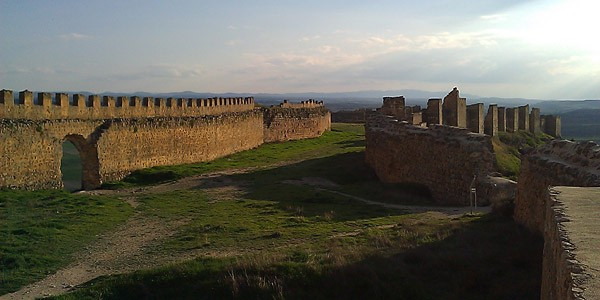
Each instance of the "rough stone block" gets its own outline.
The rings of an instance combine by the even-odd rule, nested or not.
[[[532,108],[529,117],[529,131],[537,135],[541,133],[541,126],[540,109],[538,108]]]
[[[485,119],[484,130],[486,135],[487,134],[493,136],[497,136],[498,134],[498,106],[495,104],[491,104],[493,105],[489,105],[488,111],[486,116]]]
[[[483,103],[475,103],[477,104],[467,105],[467,120],[468,128],[471,132],[478,133],[484,133],[484,124],[483,107],[484,107]]]
[[[443,124],[442,113],[442,99],[429,99],[427,104],[426,119],[427,123],[430,124],[439,124],[439,125]]]
[[[443,105],[443,118],[444,125],[454,126],[462,128],[467,128],[466,98],[460,98],[458,89],[456,87],[444,98]]]
[[[498,131],[501,132],[505,132],[507,127],[507,120],[506,116],[507,116],[505,107],[498,107]]]
[[[507,108],[506,111],[506,131],[511,132],[516,132],[519,128],[519,118],[518,109],[514,108]]]
[[[521,130],[525,131],[529,131],[529,105],[525,105],[523,106],[519,106],[518,109],[518,129]]]

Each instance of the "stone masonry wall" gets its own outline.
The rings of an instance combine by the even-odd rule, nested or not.
[[[250,111],[252,112],[232,113],[199,117],[134,119],[114,120],[102,134],[97,146],[100,164],[100,176],[102,182],[118,180],[129,174],[132,170],[164,165],[172,165],[208,161],[227,155],[259,146],[263,143],[262,124],[262,117],[260,111]]]
[[[456,205],[465,205],[469,203],[470,186],[475,174],[481,179],[494,170],[495,159],[493,154],[491,138],[487,135],[470,133],[467,129],[438,125],[433,125],[428,128],[424,128],[397,121],[393,118],[376,113],[372,113],[367,116],[366,131],[366,161],[375,171],[381,181],[391,183],[414,183],[428,187],[435,201],[441,204]]]
[[[0,120],[0,187],[14,187],[30,189],[51,188],[62,188],[60,165],[62,157],[62,143],[66,140],[73,142],[80,152],[84,171],[83,186],[86,189],[96,188],[103,182],[121,179],[134,170],[153,166],[179,164],[205,161],[258,146],[263,143],[263,125],[262,114],[258,109],[254,111],[197,117],[92,120],[50,120],[42,121]]]
[[[515,220],[532,230],[542,234],[544,229],[546,192],[549,186],[578,186],[585,187],[600,186],[600,146],[592,142],[576,143],[565,140],[556,140],[522,157],[521,168],[517,188],[514,216]]]
[[[274,107],[263,110],[264,116],[264,142],[276,142],[300,139],[318,137],[331,128],[331,114],[326,108],[322,107],[294,109]]]
[[[91,95],[86,97],[80,94],[69,95],[62,93],[51,94],[47,93],[38,93],[37,97],[30,91],[19,92],[17,99],[11,90],[0,90],[0,119],[17,119],[38,120],[61,119],[98,119],[121,118],[166,117],[212,115],[230,112],[250,111],[254,108],[254,101],[253,97],[237,98],[219,98],[221,97],[203,99],[195,98],[161,98],[147,97],[141,98],[136,96],[128,97],[119,97]],[[316,105],[312,101],[309,105]]]
[[[600,220],[600,188],[564,187],[556,187],[546,191],[544,231],[544,244],[542,270],[542,278],[541,299],[600,299],[600,245],[600,223],[596,221]]]
[[[202,162],[258,146],[264,142],[281,141],[317,137],[330,128],[331,118],[329,111],[320,102],[308,101],[300,104],[303,108],[296,108],[296,104],[288,104],[294,108],[276,107],[264,110],[253,108],[254,104],[252,98],[214,98],[216,105],[203,106],[206,99],[190,100],[191,106],[162,106],[161,102],[153,107],[151,98],[135,99],[136,108],[93,105],[73,114],[82,106],[57,106],[45,100],[47,95],[39,95],[45,105],[34,105],[31,92],[21,92],[22,103],[14,104],[10,91],[0,91],[3,100],[0,104],[0,187],[32,189],[59,188],[63,186],[60,168],[62,156],[62,143],[66,140],[72,142],[79,151],[82,161],[82,187],[87,190],[99,187],[103,182],[121,179],[134,170],[155,166]],[[121,116],[124,109],[128,111],[127,117],[101,118],[109,115]],[[92,103],[100,103],[98,96],[91,96]],[[75,95],[76,104],[84,99]],[[171,99],[170,105],[177,104],[177,100]],[[65,94],[56,94],[60,98],[66,98]],[[146,108],[148,114],[140,113]],[[130,114],[132,109],[138,112]]]

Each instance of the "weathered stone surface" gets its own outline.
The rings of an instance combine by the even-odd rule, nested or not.
[[[212,115],[230,112],[239,112],[252,110],[255,105],[253,97],[239,98],[177,99],[183,105],[167,106],[165,99],[146,97],[142,101],[136,96],[121,98],[120,105],[116,105],[115,97],[105,96],[101,99],[98,95],[90,95],[86,101],[84,96],[75,93],[72,97],[73,101],[69,104],[68,95],[61,93],[55,94],[54,102],[50,93],[38,93],[38,99],[35,104],[33,93],[29,91],[23,91],[19,93],[19,98],[15,100],[12,90],[0,90],[0,98],[5,101],[0,102],[0,119],[49,120],[74,119],[94,119],[98,120],[116,118],[174,117],[179,116],[195,116]],[[322,106],[322,102],[312,102],[305,104],[312,106]],[[123,98],[131,100],[123,102]]]
[[[427,105],[426,118],[426,122],[431,125],[436,124],[441,125],[443,124],[442,105],[442,99],[438,99],[432,98],[434,99],[429,99]]]
[[[484,130],[485,134],[492,136],[497,136],[498,134],[498,108],[496,104],[491,104],[488,108],[484,123]]]
[[[484,122],[483,103],[475,103],[477,104],[467,105],[467,127],[471,132],[478,133],[484,133]]]
[[[331,116],[329,111],[323,107],[319,107],[310,109],[303,108],[299,109],[281,108],[274,107],[264,111],[264,142],[275,142],[292,140],[316,137],[331,129]]]
[[[499,132],[503,132],[507,131],[507,121],[506,108],[504,107],[498,107],[498,130]]]
[[[561,120],[560,116],[549,115],[545,115],[540,117],[543,119],[544,126],[542,127],[544,132],[545,133],[550,135],[554,137],[561,137]]]
[[[523,106],[519,106],[518,109],[518,130],[529,131],[529,105],[525,105]]]
[[[516,132],[519,128],[519,118],[518,109],[514,108],[507,108],[506,111],[506,131],[509,132]]]
[[[391,183],[413,183],[427,186],[436,202],[443,204],[468,205],[470,197],[470,189],[474,176],[482,178],[494,170],[495,159],[492,150],[491,138],[485,135],[472,133],[465,129],[439,125],[433,125],[428,128],[417,127],[376,113],[367,115],[366,132],[366,161],[375,171],[380,180]]]
[[[63,185],[60,170],[62,155],[62,143],[66,140],[71,141],[79,151],[82,159],[84,189],[97,188],[103,182],[121,179],[134,170],[155,166],[199,162],[205,161],[255,147],[265,142],[290,140],[318,136],[330,128],[330,112],[323,107],[322,102],[308,101],[298,104],[287,104],[289,108],[254,109],[253,98],[169,99],[146,97],[142,100],[138,97],[125,98],[89,96],[87,105],[82,95],[74,95],[72,106],[56,106],[68,102],[65,94],[57,94],[54,107],[49,93],[38,93],[38,101],[34,102],[33,93],[26,91],[20,92],[19,101],[15,101],[11,91],[3,90],[0,94],[0,181],[0,187],[32,189],[59,188]]]
[[[524,225],[530,229],[539,233],[543,232],[544,221],[546,192],[549,186],[578,186],[585,187],[600,186],[600,146],[592,142],[576,143],[565,140],[556,140],[522,157],[521,167],[518,184],[514,215],[515,221]]]
[[[405,98],[402,96],[398,96],[394,97],[383,97],[383,105],[380,111],[382,114],[387,115],[394,116],[403,120],[405,119],[406,115],[405,108],[406,110],[405,102]]]
[[[529,131],[535,134],[541,134],[541,124],[540,109],[538,108],[532,108],[529,117]]]
[[[459,92],[456,87],[444,98],[443,105],[443,119],[444,125],[455,126],[455,127],[466,128],[467,126],[466,98],[462,98],[459,96]]]
[[[555,187],[550,190],[546,191],[544,233],[544,248],[542,268],[542,278],[541,299],[600,299],[600,234],[600,193],[600,188],[564,187]]]

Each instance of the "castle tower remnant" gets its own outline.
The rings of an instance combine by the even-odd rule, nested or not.
[[[444,98],[443,105],[443,124],[446,125],[459,127],[463,128],[467,128],[467,117],[466,98],[460,98],[459,91],[455,86],[452,91]]]

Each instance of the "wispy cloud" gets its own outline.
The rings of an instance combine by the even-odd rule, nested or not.
[[[67,33],[59,35],[59,39],[60,38],[64,40],[82,40],[91,39],[92,37],[92,36],[80,33]]]

